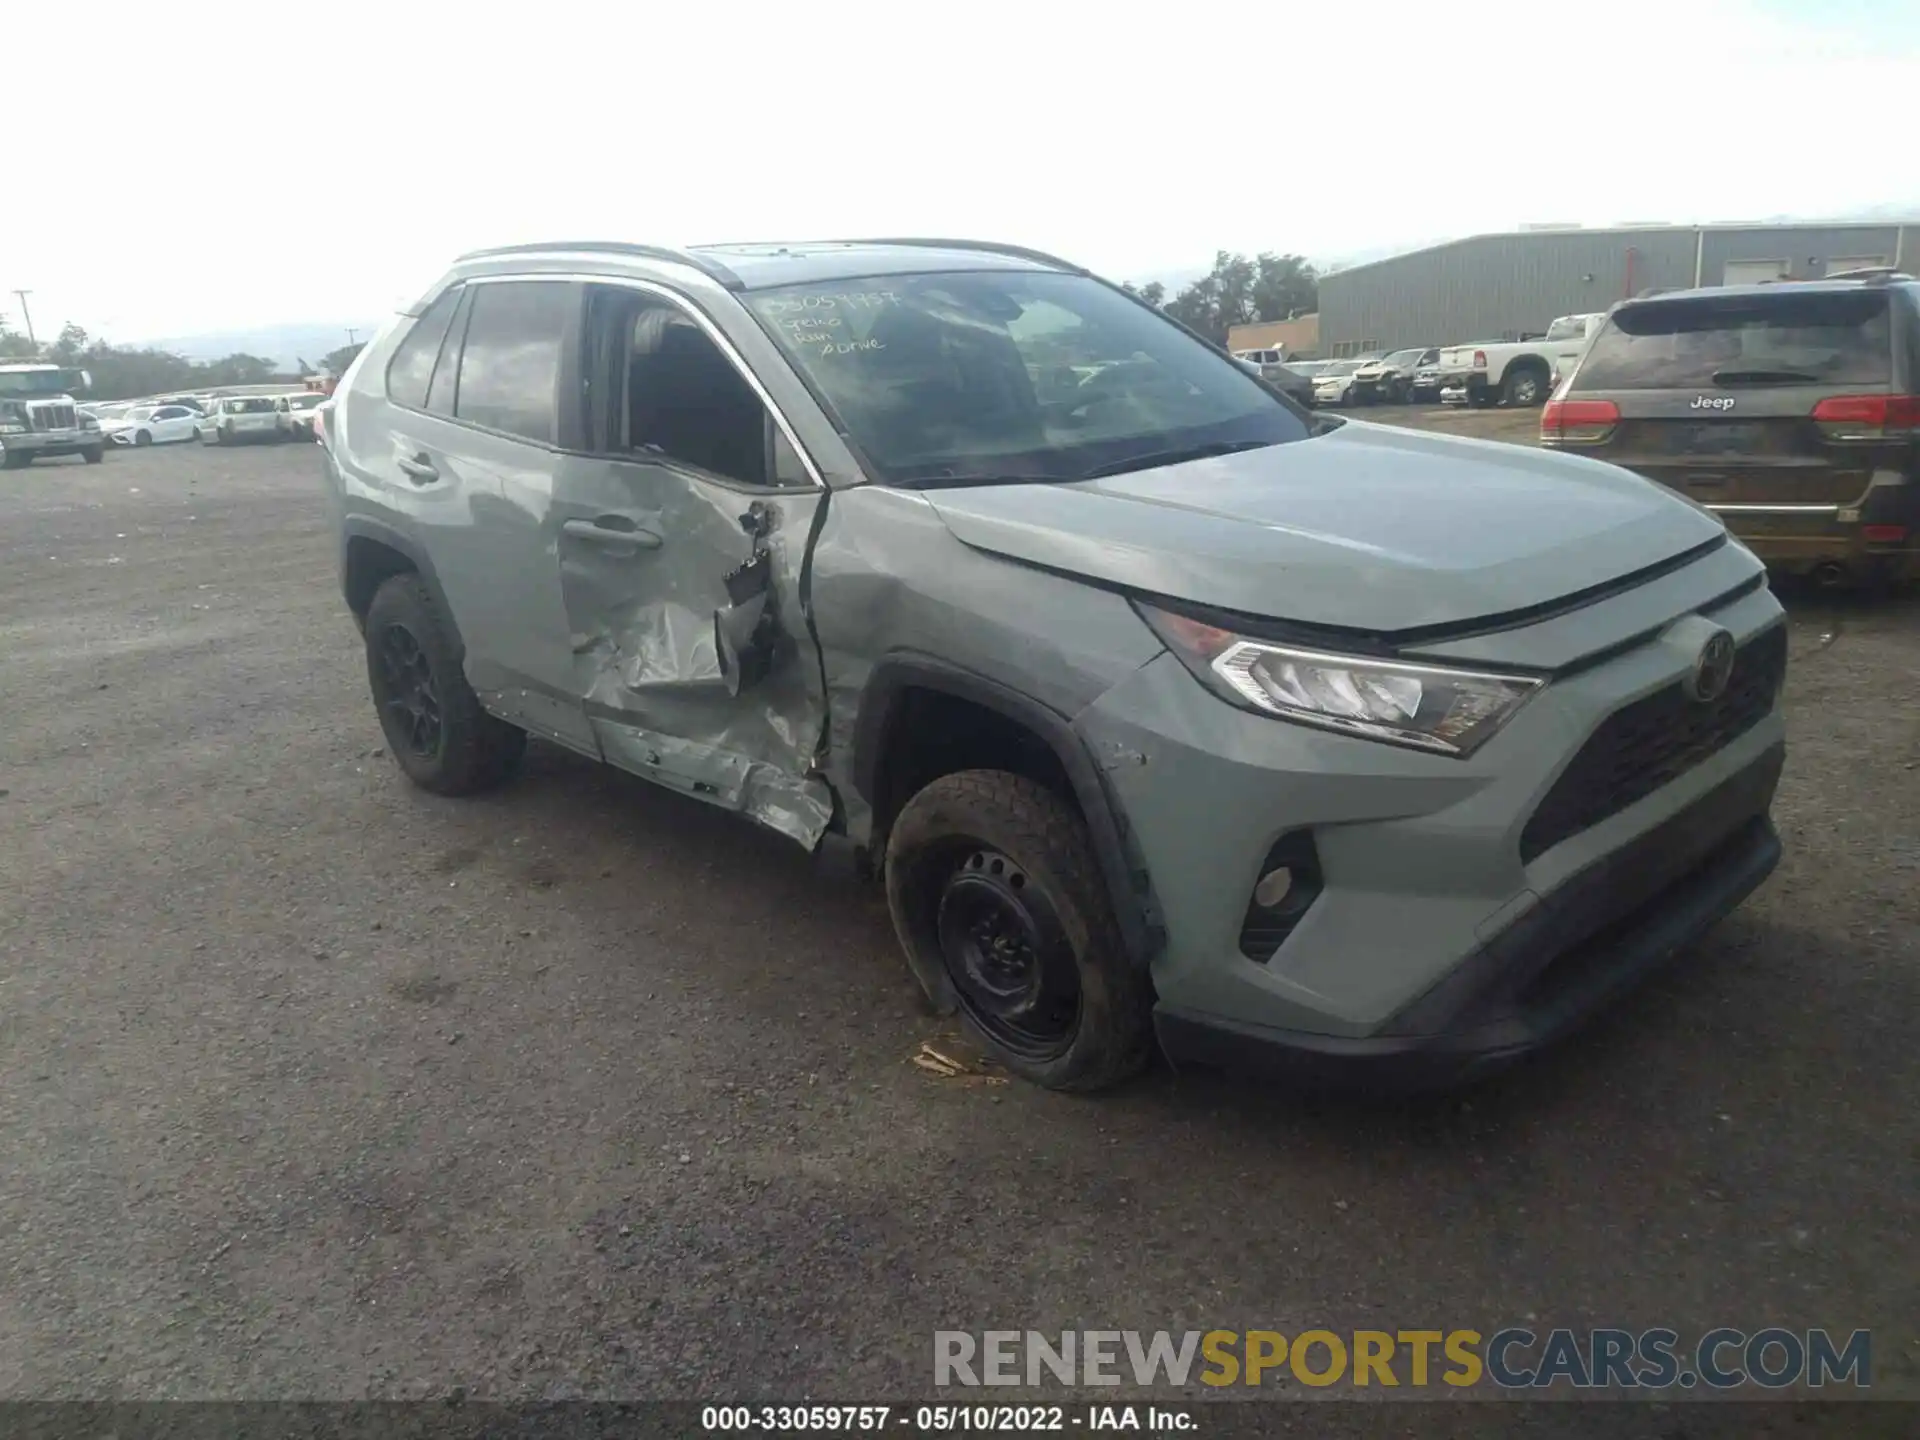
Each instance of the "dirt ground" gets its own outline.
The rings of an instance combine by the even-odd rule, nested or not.
[[[1523,1070],[1465,1095],[1396,1106],[1308,1096],[1238,1078],[1157,1072],[1093,1101],[927,1073],[911,1057],[945,1029],[919,1009],[878,895],[729,817],[538,745],[518,782],[484,801],[442,801],[410,788],[382,752],[356,636],[338,594],[311,449],[173,447],[5,474],[0,501],[0,1397],[769,1397],[927,1397],[934,1328],[1441,1328],[1871,1326],[1878,1393],[1920,1393],[1920,1118],[1920,880],[1920,607],[1791,596],[1790,761],[1777,809],[1787,860],[1758,896],[1605,1022]],[[1369,415],[1460,430],[1531,426],[1533,414]],[[1324,1411],[1311,1434],[1359,1433],[1365,1417]]]

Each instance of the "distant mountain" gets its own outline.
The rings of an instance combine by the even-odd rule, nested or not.
[[[292,371],[300,359],[316,366],[324,355],[349,343],[349,329],[362,343],[370,338],[380,322],[363,320],[358,322],[299,322],[163,338],[133,342],[183,355],[189,359],[203,361],[217,360],[234,353],[245,353],[271,359],[285,371]]]

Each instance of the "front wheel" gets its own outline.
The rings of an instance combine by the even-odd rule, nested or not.
[[[389,578],[376,592],[365,619],[365,645],[370,686],[391,753],[411,781],[427,790],[451,796],[475,793],[499,785],[513,773],[525,751],[526,733],[486,712],[464,676],[459,646],[448,621],[418,574],[403,574]]]
[[[24,468],[31,464],[33,457],[32,452],[11,450],[4,453],[4,457],[0,459],[0,465],[7,469],[17,469]]]
[[[141,430],[135,434],[133,443],[137,446],[150,446],[153,442],[153,436],[149,431]]]
[[[104,456],[104,446],[92,446],[82,450],[83,461],[90,466],[102,463]]]
[[[1046,1088],[1089,1092],[1114,1085],[1144,1068],[1151,1051],[1151,993],[1145,972],[1125,952],[1083,820],[1067,802],[1032,780],[1002,771],[978,770],[950,774],[932,782],[907,803],[893,825],[886,852],[886,891],[896,932],[921,983],[937,1001],[950,999],[1008,1069]]]

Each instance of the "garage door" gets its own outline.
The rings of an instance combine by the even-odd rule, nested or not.
[[[1863,256],[1835,257],[1825,261],[1823,272],[1830,275],[1852,270],[1885,267],[1888,263],[1886,257],[1878,255],[1867,255]]]
[[[1722,283],[1728,285],[1747,285],[1765,283],[1788,279],[1790,275],[1790,268],[1787,261],[1780,259],[1763,259],[1759,260],[1731,260],[1726,263]]]

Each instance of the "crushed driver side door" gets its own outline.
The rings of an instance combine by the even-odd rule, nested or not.
[[[811,534],[827,495],[731,346],[712,323],[663,288],[635,283],[588,285],[580,371],[584,383],[583,444],[558,459],[550,520],[571,639],[576,686],[607,761],[755,820],[812,849],[833,816],[832,792],[815,771],[826,723],[820,657],[804,609],[802,578]]]

